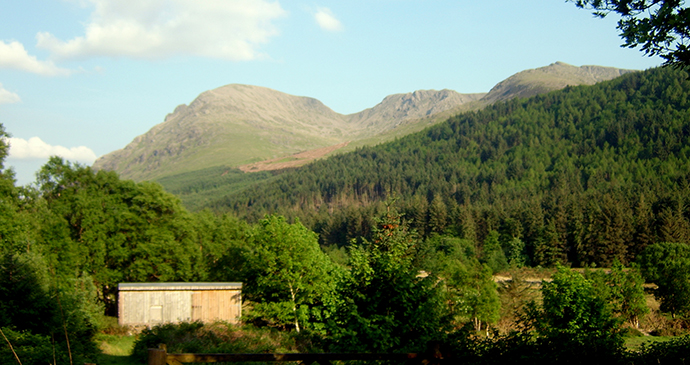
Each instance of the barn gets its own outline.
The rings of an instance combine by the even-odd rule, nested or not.
[[[236,323],[241,315],[241,295],[242,283],[234,283],[122,283],[118,285],[118,298],[119,324],[136,326],[143,325],[149,326],[161,323],[173,323],[185,321],[196,321],[209,322],[220,320]]]

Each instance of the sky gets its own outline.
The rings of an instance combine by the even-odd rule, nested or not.
[[[18,186],[34,182],[36,172],[52,154],[88,166],[98,157],[121,148],[159,123],[178,105],[190,103],[202,92],[233,83],[262,86],[290,94],[316,98],[335,111],[347,115],[375,106],[387,95],[425,89],[450,89],[463,93],[488,92],[495,84],[520,71],[546,66],[557,61],[577,66],[594,65],[643,70],[662,64],[662,59],[646,57],[639,49],[622,48],[614,14],[601,19],[565,0],[293,0],[0,0],[0,123],[10,135],[10,153],[4,166],[14,168]]]

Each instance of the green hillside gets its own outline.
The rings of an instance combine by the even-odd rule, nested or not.
[[[422,132],[388,143],[333,157],[278,176],[271,181],[219,198],[206,207],[254,219],[272,211],[298,218],[321,233],[321,243],[343,245],[353,238],[366,233],[368,211],[381,209],[380,201],[393,197],[421,235],[444,233],[471,239],[480,247],[493,230],[497,232],[503,245],[525,245],[514,253],[533,265],[571,262],[577,265],[609,265],[615,258],[627,263],[648,243],[660,241],[690,242],[690,189],[690,114],[687,98],[690,88],[686,73],[669,69],[654,69],[590,86],[571,87],[544,95],[497,104],[480,111],[461,114]]]

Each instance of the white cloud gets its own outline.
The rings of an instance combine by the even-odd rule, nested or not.
[[[342,31],[342,25],[340,21],[336,18],[328,8],[319,8],[314,16],[317,23],[322,29],[329,31]]]
[[[7,139],[10,145],[9,158],[14,159],[44,159],[56,155],[70,161],[76,161],[91,164],[96,160],[97,156],[90,148],[83,146],[69,148],[61,146],[55,146],[48,144],[37,137],[31,137],[28,141],[24,139],[11,137]]]
[[[286,13],[277,2],[261,0],[87,0],[95,7],[90,20],[86,26],[85,35],[66,41],[59,40],[50,33],[38,33],[36,46],[49,50],[56,58],[81,58],[93,56],[126,57],[153,59],[165,58],[177,55],[191,55],[233,60],[251,60],[260,56],[256,49],[258,45],[266,42],[278,32],[271,22]]]
[[[17,103],[21,101],[20,97],[15,93],[13,93],[3,88],[1,82],[0,84],[0,104],[2,104]]]
[[[50,61],[40,61],[34,56],[30,56],[22,44],[16,41],[5,43],[4,41],[0,41],[0,68],[15,69],[47,76],[69,75],[72,71],[65,69],[59,68]]]

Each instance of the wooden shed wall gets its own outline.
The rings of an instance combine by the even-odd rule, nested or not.
[[[192,305],[191,300],[192,292],[184,291],[134,291],[130,292],[121,292],[119,299],[119,308],[120,306],[119,320],[120,324],[129,324],[133,325],[152,324],[187,321],[191,320]]]
[[[200,320],[204,322],[211,322],[217,320],[235,320],[241,316],[241,295],[239,291],[203,291],[193,292],[192,297],[192,320]]]
[[[119,294],[119,325],[154,325],[160,323],[175,323],[183,321],[196,320],[207,322],[218,320],[224,320],[236,323],[241,315],[241,290],[229,290],[121,290]]]

